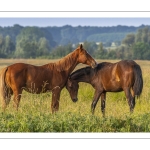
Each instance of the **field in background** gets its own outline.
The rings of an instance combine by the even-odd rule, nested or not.
[[[100,110],[100,100],[98,103],[95,112],[95,116],[91,115],[90,108],[94,92],[94,90],[90,84],[80,83],[78,98],[78,102],[74,103],[72,102],[68,92],[65,88],[62,90],[60,100],[60,107],[59,112],[55,114],[51,114],[50,103],[51,105],[51,98],[52,94],[50,93],[35,95],[37,94],[30,94],[26,92],[23,92],[19,110],[20,111],[16,112],[13,107],[13,101],[11,100],[10,104],[5,113],[2,112],[0,107],[0,132],[150,132],[150,124],[149,126],[150,118],[150,61],[136,61],[141,67],[143,73],[144,85],[142,94],[140,98],[136,102],[134,113],[131,115],[129,112],[129,107],[123,92],[117,93],[107,93],[106,108],[106,116],[104,119]],[[4,59],[0,59],[0,68],[7,66],[14,63],[21,62],[27,63],[35,65],[40,65],[48,63],[58,61],[56,60],[49,60],[19,59],[10,59],[8,60]],[[79,64],[75,69],[75,70],[82,67],[86,65]],[[109,60],[109,62],[117,62],[117,60]],[[99,62],[106,61],[108,60],[97,60]]]

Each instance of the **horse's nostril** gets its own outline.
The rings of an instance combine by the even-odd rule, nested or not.
[[[72,99],[74,103],[75,102],[79,99],[77,98],[74,98]]]

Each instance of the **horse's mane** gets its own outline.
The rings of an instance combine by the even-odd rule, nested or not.
[[[96,75],[100,69],[101,70],[104,66],[108,66],[112,63],[106,62],[101,62],[103,63],[99,63],[95,69],[94,67],[94,69],[88,66],[89,67],[86,67],[79,69],[75,71],[70,75],[71,79],[75,79],[74,80],[85,78],[83,77],[88,76],[93,73]]]
[[[88,66],[89,67],[82,68],[77,70],[70,75],[71,79],[77,80],[78,78],[81,79],[85,77],[85,75],[91,74],[90,73],[92,68]]]
[[[74,61],[73,57],[72,56],[75,50],[74,51],[70,53],[64,57],[60,59],[60,60],[55,63],[54,64],[55,69],[60,72],[63,71],[68,70],[72,65]]]

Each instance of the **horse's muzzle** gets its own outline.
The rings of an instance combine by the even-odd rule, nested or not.
[[[73,102],[77,102],[78,100],[78,98],[73,98],[72,100]]]

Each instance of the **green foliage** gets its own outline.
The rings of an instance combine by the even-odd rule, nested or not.
[[[60,46],[57,47],[50,52],[49,58],[53,58],[51,59],[56,58],[60,58],[65,56],[71,52],[73,51],[72,45],[70,42],[68,45]]]
[[[31,58],[35,58],[42,55],[46,55],[49,54],[50,49],[50,45],[48,41],[44,36],[44,33],[39,28],[35,27],[27,27],[23,29],[22,29],[21,33],[17,36],[16,45],[15,57],[28,58],[33,57]]]
[[[135,34],[131,33],[132,34],[128,34],[123,40],[122,43],[128,46],[132,46],[135,41]]]
[[[85,116],[79,113],[65,112],[67,113],[47,114],[37,114],[39,113],[33,114],[22,114],[18,113],[12,114],[0,114],[0,132],[150,132],[150,124],[149,126],[150,119],[150,115],[149,113],[141,115],[132,116],[128,115],[121,119],[122,118],[116,118],[112,116],[105,118],[101,118],[97,116],[94,116],[90,114]]]
[[[142,28],[138,30],[136,34],[128,34],[125,39],[121,42],[126,45],[126,46],[129,50],[128,49],[128,54],[131,54],[129,55],[131,56],[126,58],[136,59],[145,60],[149,60],[150,58],[150,31],[149,27],[144,27],[146,28]]]
[[[0,35],[0,57],[3,58],[10,57],[13,53],[15,50],[15,46],[12,41],[9,35],[8,35],[5,37],[2,36],[4,35]]]
[[[37,27],[24,27],[17,25],[12,26],[14,27],[3,27],[5,28],[0,27],[0,58],[59,58],[65,56],[75,48],[75,45],[78,46],[79,42],[83,42],[85,48],[91,55],[97,59],[135,59],[150,60],[150,30],[149,26],[131,27],[124,26],[102,27],[92,27],[88,26],[80,27],[82,26],[74,27],[68,25],[61,27],[47,27],[43,28]],[[111,46],[112,42],[115,43],[115,46]],[[98,41],[101,43],[97,45]]]
[[[138,42],[134,44],[133,49],[133,59],[145,60],[144,59],[150,60],[150,45],[148,43]]]
[[[83,44],[84,49],[86,49],[87,50],[89,54],[93,55],[97,48],[97,46],[95,42],[91,42],[85,41]]]
[[[87,41],[103,42],[105,43],[106,42],[111,42],[118,41],[119,39],[119,41],[125,37],[128,33],[128,32],[119,33],[121,32],[118,33],[116,32],[113,33],[106,33],[94,34],[90,35],[87,37]]]

